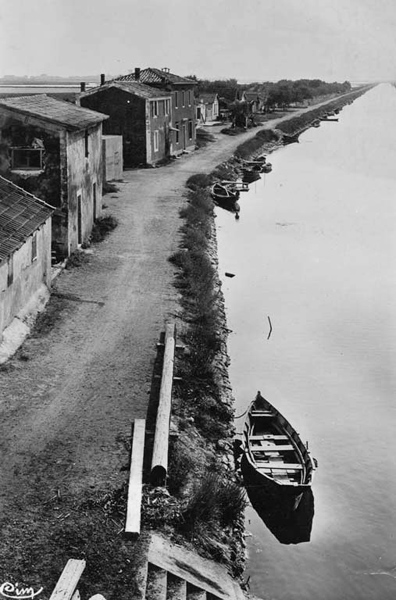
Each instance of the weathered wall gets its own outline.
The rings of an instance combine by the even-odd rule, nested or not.
[[[37,124],[31,118],[27,123],[24,115],[17,117],[8,113],[4,109],[0,109],[0,174],[9,180],[51,205],[57,207],[61,207],[60,148],[59,133],[50,126],[44,129]],[[31,147],[36,144],[38,139],[43,146],[43,158],[42,169],[26,170],[12,168],[11,157],[13,147]]]
[[[101,215],[102,205],[102,180],[103,176],[102,159],[102,125],[100,124],[88,130],[88,155],[86,155],[86,146],[85,131],[67,133],[66,149],[67,155],[67,183],[68,203],[67,225],[68,233],[68,255],[78,248],[78,244],[87,240],[91,232],[94,219]],[[79,218],[78,199],[79,195],[81,199],[81,228],[79,236]],[[94,199],[95,193],[96,189],[96,203]]]
[[[102,136],[103,158],[103,181],[122,180],[123,168],[122,136],[116,135],[111,136]]]
[[[103,123],[103,135],[121,135],[123,139],[123,155],[124,167],[131,167],[146,164],[146,113],[145,100],[119,89],[115,88],[109,88],[87,96],[82,96],[80,100],[81,106],[104,113],[110,117]]]
[[[30,300],[35,292],[39,290],[43,283],[49,288],[51,280],[51,217],[37,230],[37,258],[32,261],[32,242],[33,236],[30,236],[24,244],[13,254],[13,283],[7,287],[8,269],[8,261],[0,262],[0,342],[4,330],[18,313],[23,309]]]

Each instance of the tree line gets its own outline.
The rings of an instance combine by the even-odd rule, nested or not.
[[[200,79],[193,75],[188,77],[197,81],[196,92],[197,98],[203,93],[216,93],[228,103],[240,99],[243,91],[255,92],[261,97],[264,104],[265,110],[270,110],[276,107],[284,107],[294,103],[299,103],[322,96],[333,94],[345,93],[351,90],[351,85],[349,81],[341,83],[336,82],[328,83],[319,79],[302,79],[294,81],[284,79],[277,82],[254,82],[248,85],[241,85],[236,79],[214,80]]]

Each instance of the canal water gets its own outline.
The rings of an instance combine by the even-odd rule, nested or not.
[[[258,390],[289,419],[320,464],[313,481],[314,513],[310,542],[287,545],[280,543],[250,507],[246,516],[249,556],[247,573],[251,592],[267,600],[394,600],[396,596],[396,247],[396,89],[387,84],[377,86],[341,111],[338,122],[322,123],[319,129],[311,129],[300,136],[300,143],[286,146],[270,156],[274,170],[252,185],[249,192],[240,195],[240,220],[224,210],[216,209],[219,261],[229,330],[230,375],[236,401],[236,427],[240,432],[244,418],[239,418]]]

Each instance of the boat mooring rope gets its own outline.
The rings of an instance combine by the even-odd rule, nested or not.
[[[248,412],[249,408],[249,406],[241,415],[234,417],[234,419],[238,419],[242,417]]]

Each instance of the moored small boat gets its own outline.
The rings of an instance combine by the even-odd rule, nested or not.
[[[262,486],[263,490],[279,493],[281,497],[293,497],[295,509],[297,507],[302,495],[311,485],[316,465],[307,448],[300,439],[299,435],[283,415],[258,392],[256,397],[249,408],[244,427],[243,436],[243,454],[241,462],[242,471],[246,485]]]
[[[211,189],[211,193],[212,197],[216,204],[225,209],[238,214],[240,211],[240,207],[237,201],[240,195],[239,191],[230,185],[223,185],[219,183],[215,183]]]
[[[213,199],[222,201],[227,200],[231,202],[235,202],[239,197],[239,191],[233,188],[231,184],[223,185],[219,183],[215,183],[211,189],[211,194]]]
[[[231,181],[226,180],[221,182],[221,185],[228,187],[230,189],[234,189],[239,192],[245,192],[249,191],[248,183],[244,182],[240,180],[232,181]]]
[[[258,180],[260,180],[260,175],[258,171],[256,170],[244,169],[242,170],[243,176],[243,182],[250,184]]]

